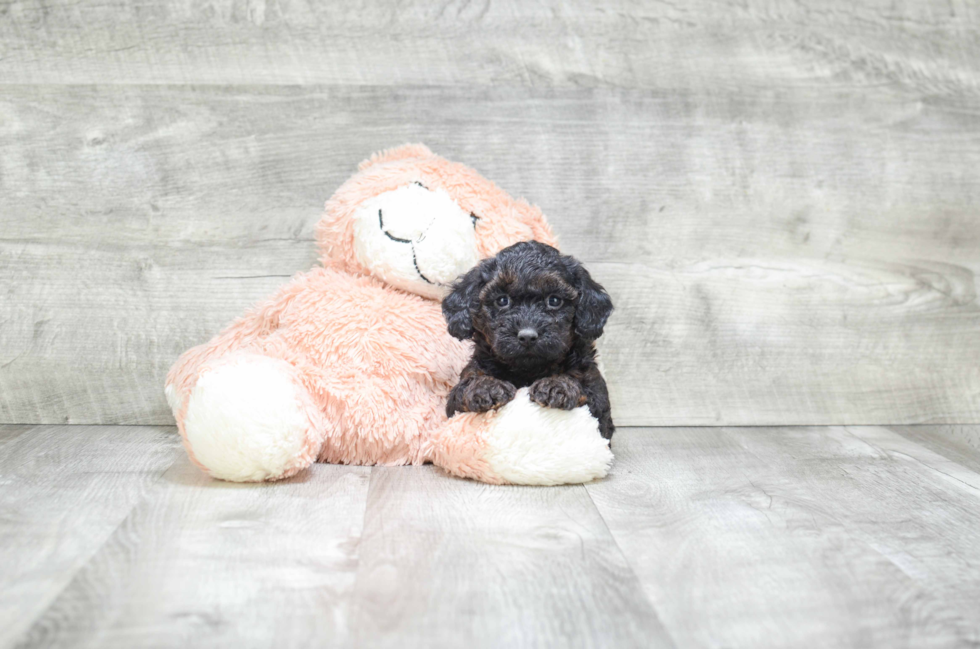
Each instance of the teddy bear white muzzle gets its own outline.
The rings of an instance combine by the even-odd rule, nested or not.
[[[364,203],[357,211],[354,224],[355,253],[359,262],[373,275],[402,289],[430,298],[441,299],[454,279],[474,266],[478,260],[475,233],[475,220],[466,212],[443,190],[429,190],[416,182],[379,195]]]

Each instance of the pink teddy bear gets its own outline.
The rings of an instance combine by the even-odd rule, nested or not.
[[[185,352],[169,371],[165,391],[190,459],[213,477],[236,482],[285,479],[315,462],[394,465],[433,463],[451,474],[491,483],[554,484],[586,482],[605,475],[613,457],[586,406],[568,411],[542,408],[528,399],[526,389],[497,411],[445,417],[446,398],[470,356],[471,344],[450,337],[439,306],[452,281],[481,260],[516,242],[534,239],[554,245],[555,237],[539,209],[510,196],[466,166],[443,159],[421,145],[407,145],[371,156],[328,202],[316,231],[323,267],[298,274],[270,299],[251,309],[212,340]]]

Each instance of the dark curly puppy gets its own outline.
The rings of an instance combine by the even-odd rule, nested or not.
[[[484,412],[501,406],[513,399],[518,388],[529,386],[530,399],[543,406],[567,410],[586,404],[597,421],[603,438],[610,439],[614,431],[606,385],[596,365],[594,341],[600,336],[613,307],[607,293],[573,257],[562,255],[553,247],[533,241],[519,243],[504,249],[494,258],[484,260],[457,281],[442,306],[450,334],[459,339],[473,338],[475,345],[474,355],[449,396],[446,414],[451,417],[457,412]]]

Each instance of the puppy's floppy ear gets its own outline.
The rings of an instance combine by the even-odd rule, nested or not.
[[[579,293],[576,305],[574,330],[576,334],[584,339],[595,340],[602,335],[604,326],[614,308],[611,299],[602,286],[592,279],[588,271],[575,259],[566,257],[566,265],[573,274],[575,278],[576,287]]]
[[[473,334],[473,324],[472,315],[475,310],[479,308],[479,295],[491,273],[490,266],[494,260],[489,259],[483,261],[455,281],[451,293],[442,301],[442,311],[448,326],[448,331],[453,337],[463,340],[471,338]]]

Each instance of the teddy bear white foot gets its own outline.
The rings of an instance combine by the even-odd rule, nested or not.
[[[613,458],[608,441],[601,437],[596,420],[585,406],[568,411],[541,407],[529,400],[527,388],[519,390],[513,401],[499,410],[491,420],[483,436],[487,447],[485,459],[493,472],[508,483],[530,485],[551,485],[583,483],[606,476]]]
[[[193,457],[211,476],[224,480],[240,482],[272,480],[286,477],[310,465],[315,459],[320,440],[309,416],[308,398],[294,378],[291,366],[281,360],[253,354],[240,354],[201,374],[191,392],[183,422],[185,441]]]

